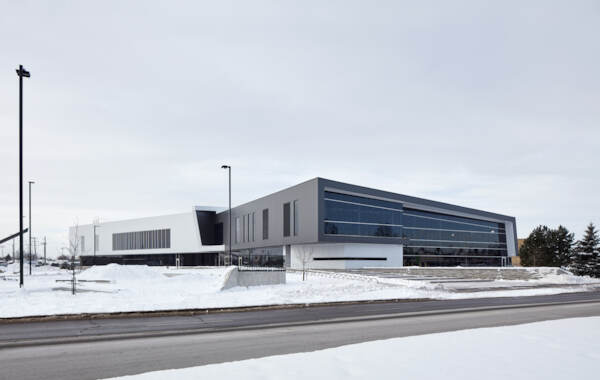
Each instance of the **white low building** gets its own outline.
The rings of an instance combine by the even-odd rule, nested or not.
[[[128,264],[141,263],[155,265],[219,265],[219,254],[225,249],[222,241],[214,241],[214,221],[216,212],[222,210],[217,208],[201,207],[195,207],[191,212],[92,224],[71,227],[69,233],[71,246],[76,245],[77,251],[82,259],[82,265],[103,264],[113,262]],[[208,222],[210,231],[202,231],[201,227]]]

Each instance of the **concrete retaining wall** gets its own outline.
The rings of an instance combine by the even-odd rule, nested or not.
[[[497,280],[522,280],[524,281],[536,279],[540,279],[547,275],[569,274],[570,273],[560,268],[554,267],[489,267],[404,267],[400,268],[368,268],[363,270],[373,273],[381,272],[394,273],[407,276],[440,277],[470,279]]]
[[[286,272],[283,270],[267,270],[263,269],[249,270],[240,270],[236,267],[233,267],[226,276],[221,290],[227,289],[238,286],[245,286],[243,287],[265,285],[282,284],[286,284]]]

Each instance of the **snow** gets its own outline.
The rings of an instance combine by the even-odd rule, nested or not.
[[[600,359],[600,317],[557,320],[512,326],[475,329],[375,341],[304,353],[299,353],[180,369],[158,371],[116,378],[121,380],[198,379],[248,380],[269,379],[325,379],[329,380],[370,379],[420,379],[424,380],[453,379],[467,380],[494,379],[528,380],[533,379],[555,380],[560,379],[597,379],[597,364]]]
[[[51,265],[43,266],[38,266],[32,265],[32,272],[36,272],[40,274],[45,273],[45,274],[50,273],[56,273],[60,272],[60,268],[49,266]],[[5,267],[0,267],[0,272],[4,271],[7,274],[18,274],[20,270],[19,262],[14,262],[9,264]],[[24,265],[24,272],[29,274],[29,263],[25,262]]]
[[[26,274],[24,289],[18,288],[18,273],[0,273],[0,318],[65,314],[121,312],[211,308],[346,301],[397,299],[451,299],[485,297],[504,297],[553,294],[586,290],[592,280],[568,275],[558,275],[553,279],[559,282],[557,286],[529,289],[509,289],[514,284],[547,284],[547,279],[515,282],[507,281],[492,281],[485,286],[504,287],[500,290],[486,290],[474,292],[457,292],[451,288],[457,284],[439,284],[423,281],[330,273],[310,274],[304,282],[300,273],[287,273],[287,284],[249,287],[237,287],[221,291],[226,274],[232,267],[195,268],[185,269],[139,266],[110,265],[92,267],[77,275],[77,279],[87,281],[77,285],[78,292],[74,297],[70,292],[71,272],[53,267],[36,267],[32,276]],[[469,283],[468,286],[482,287],[482,283]]]
[[[157,269],[157,267],[151,267],[144,265],[135,266],[129,265],[108,264],[104,266],[94,266],[82,272],[77,278],[83,280],[100,280],[116,282],[119,281],[126,281],[155,280],[163,275]]]

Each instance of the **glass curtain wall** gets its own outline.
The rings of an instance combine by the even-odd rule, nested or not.
[[[363,236],[383,238],[398,238],[402,236],[402,204],[398,203],[338,193],[325,191],[325,201],[324,234],[329,235],[354,236]]]
[[[503,257],[508,255],[505,224],[408,208],[399,203],[333,192],[324,191],[324,235],[356,237],[373,237],[385,239],[394,238],[404,245],[404,265],[454,266],[459,265],[478,266],[489,265],[496,266],[501,265]]]
[[[405,208],[403,218],[403,235],[405,239],[404,258],[404,265],[472,265],[501,265],[501,258],[507,256],[507,249],[505,225],[501,223],[448,215],[425,211]]]

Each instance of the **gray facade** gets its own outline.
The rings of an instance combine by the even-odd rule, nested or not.
[[[232,250],[242,255],[265,254],[286,255],[288,264],[293,247],[311,246],[319,248],[313,254],[314,267],[339,267],[339,262],[351,262],[355,266],[387,266],[390,262],[399,263],[389,256],[395,253],[401,258],[404,254],[404,265],[506,265],[509,257],[517,254],[516,221],[513,217],[429,200],[320,178],[314,179],[236,207],[232,209]],[[364,247],[364,255],[357,253],[347,257],[343,254],[329,255],[323,247],[346,246],[347,253],[349,245]],[[223,240],[226,253],[230,244],[229,239],[228,211],[216,214],[216,223],[222,223]],[[373,254],[381,244],[392,245],[398,249],[386,249],[385,254]],[[267,232],[263,230],[263,210],[268,210]]]
[[[315,178],[297,185],[236,207],[232,208],[232,249],[235,251],[268,247],[282,247],[286,245],[314,243],[318,242],[319,231],[318,226],[318,185],[319,179]],[[223,241],[227,251],[230,244],[229,239],[229,225],[228,210],[216,215],[216,223],[222,223],[223,229]],[[290,203],[290,236],[284,236],[284,207],[285,203]],[[267,234],[263,234],[263,210],[268,210]],[[297,210],[294,214],[294,201],[297,205]]]

